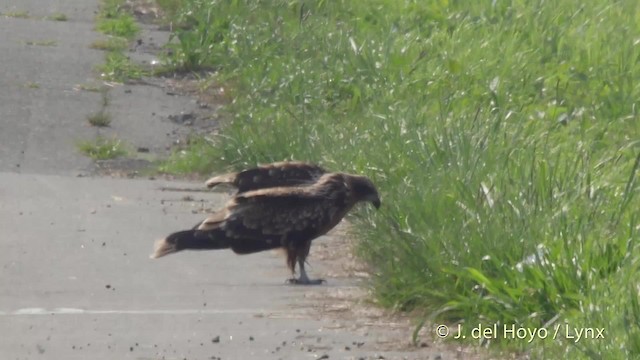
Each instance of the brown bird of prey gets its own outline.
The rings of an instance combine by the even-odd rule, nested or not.
[[[327,173],[318,166],[301,163],[278,163],[213,178],[206,185],[213,186],[219,183],[231,183],[239,187],[239,192],[219,211],[211,215],[192,229],[176,232],[157,242],[151,258],[157,258],[186,249],[197,250],[230,249],[239,254],[248,254],[282,247],[286,252],[288,266],[294,274],[296,263],[299,267],[299,277],[288,281],[295,284],[319,284],[324,281],[320,279],[310,280],[305,270],[305,260],[308,255],[312,240],[325,234],[339,223],[346,214],[359,202],[370,202],[378,209],[380,205],[380,198],[374,185],[367,177],[342,173]],[[246,176],[249,181],[240,181]]]

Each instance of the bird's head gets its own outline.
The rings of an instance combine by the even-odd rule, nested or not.
[[[364,176],[351,176],[351,188],[353,192],[354,196],[357,201],[371,202],[377,209],[381,206],[380,198],[377,190],[375,186],[371,180]]]

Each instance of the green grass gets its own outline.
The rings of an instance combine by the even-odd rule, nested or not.
[[[207,173],[211,171],[212,161],[219,153],[212,146],[210,140],[203,136],[189,138],[186,145],[187,149],[182,149],[173,153],[168,161],[164,162],[160,165],[159,170],[163,172],[178,174],[189,174],[194,172],[203,173]]]
[[[128,46],[128,41],[126,38],[118,37],[107,37],[109,38],[99,39],[94,41],[90,46],[93,49],[108,51],[121,51],[125,50]]]
[[[130,15],[126,14],[127,15],[121,15],[117,18],[113,19],[107,18],[99,20],[97,26],[97,30],[105,34],[110,35],[131,39],[139,32],[139,28],[134,18]]]
[[[13,18],[19,18],[26,19],[30,17],[28,11],[14,11],[12,12],[2,13],[1,12],[2,16]]]
[[[179,15],[183,1],[184,0],[155,0],[156,4],[163,10],[166,15],[168,19],[172,19]]]
[[[25,41],[25,44],[31,46],[55,46],[57,45],[57,41],[53,40],[40,40],[36,41]]]
[[[95,160],[105,160],[112,159],[126,155],[127,152],[121,142],[116,139],[108,139],[100,136],[92,141],[79,141],[76,145],[79,152]]]
[[[103,0],[101,6],[97,19],[96,27],[98,31],[110,36],[108,39],[98,40],[90,44],[93,49],[107,50],[105,64],[98,67],[103,79],[111,81],[124,82],[128,80],[140,78],[146,73],[140,66],[132,62],[123,52],[127,47],[129,42],[139,33],[140,29],[134,17],[123,9],[124,0]]]
[[[142,67],[133,62],[125,55],[120,52],[114,51],[107,53],[105,64],[98,66],[98,69],[101,73],[102,78],[106,80],[122,82],[133,79],[139,79],[147,73]]]
[[[54,21],[58,21],[63,22],[68,21],[68,17],[63,13],[55,13],[51,15],[46,17],[46,19]]]
[[[123,0],[103,0],[100,11],[97,17],[96,30],[105,34],[130,39],[134,38],[140,29],[134,17],[122,9]]]
[[[318,162],[331,169],[368,174],[380,188],[384,207],[378,213],[361,209],[353,219],[360,244],[360,254],[371,265],[375,298],[384,306],[423,313],[425,318],[439,323],[472,325],[513,324],[526,328],[559,326],[605,328],[605,339],[575,342],[562,336],[533,342],[493,339],[489,345],[528,352],[534,358],[640,358],[640,313],[636,275],[640,262],[638,243],[640,231],[639,183],[640,125],[637,109],[640,49],[637,45],[640,5],[634,0],[611,2],[569,0],[565,1],[371,1],[272,2],[184,0],[175,21],[190,26],[176,30],[172,64],[181,69],[217,68],[217,80],[234,100],[224,108],[229,120],[220,136],[195,141],[176,152],[163,167],[164,171],[209,173],[222,167],[240,168],[264,162],[291,158]]]

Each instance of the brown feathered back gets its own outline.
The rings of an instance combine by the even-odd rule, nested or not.
[[[237,195],[228,202],[223,211],[214,214],[203,221],[197,229],[204,231],[211,230],[219,227],[227,231],[227,235],[234,238],[251,237],[261,237],[267,235],[283,236],[292,233],[304,232],[306,236],[315,237],[325,233],[336,225],[358,201],[372,201],[375,205],[378,200],[377,191],[372,187],[366,192],[360,184],[372,185],[368,178],[339,173],[324,174],[314,185],[295,187],[277,187],[250,191]],[[221,221],[221,216],[224,212],[224,220]]]
[[[229,231],[229,236],[235,237],[273,235],[283,235],[289,232],[305,229],[309,232],[321,232],[324,228],[336,214],[348,211],[355,203],[352,198],[350,189],[346,185],[342,174],[325,174],[314,185],[294,187],[276,187],[249,191],[237,195],[226,204],[225,209],[224,229]],[[197,230],[209,230],[219,225],[220,221],[218,212],[201,223]]]
[[[239,193],[260,189],[278,187],[295,186],[312,184],[324,174],[326,173],[325,169],[317,165],[303,162],[277,162],[271,164],[260,166],[234,173],[225,174],[213,177],[206,181],[206,187],[212,188],[220,184],[229,184],[237,188]]]

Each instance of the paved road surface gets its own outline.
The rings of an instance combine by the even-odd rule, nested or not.
[[[337,356],[377,354],[378,350],[359,349],[352,342],[371,342],[370,336],[327,329],[336,324],[332,319],[316,320],[305,294],[339,287],[349,280],[333,279],[323,288],[316,289],[283,285],[289,275],[281,256],[276,252],[249,256],[235,256],[228,252],[187,252],[157,260],[148,259],[152,240],[201,219],[200,209],[222,201],[223,194],[191,193],[192,200],[184,201],[185,191],[162,191],[163,187],[191,189],[195,184],[142,180],[131,180],[0,173],[0,227],[3,233],[0,261],[2,265],[2,286],[0,290],[0,348],[4,358],[91,359],[205,359],[213,356],[225,359],[270,358],[316,358],[325,354]]]
[[[289,275],[282,257],[276,251],[241,257],[228,252],[186,252],[156,260],[148,259],[154,240],[198,222],[203,216],[203,209],[220,207],[226,195],[174,189],[199,189],[202,184],[140,179],[123,179],[77,176],[91,173],[92,162],[75,151],[76,141],[93,138],[98,132],[86,124],[86,115],[100,109],[101,94],[82,90],[80,85],[97,82],[95,68],[105,55],[88,47],[99,35],[92,31],[97,1],[81,0],[52,1],[8,0],[0,4],[0,14],[28,11],[29,18],[0,17],[0,169],[0,267],[0,359],[358,359],[362,358],[455,359],[457,355],[431,343],[429,348],[409,349],[404,346],[410,335],[406,327],[356,313],[344,295],[355,291],[357,280],[346,277],[333,277],[339,259],[325,262],[311,256],[312,275],[327,277],[329,284],[318,287],[300,287],[283,285]],[[168,120],[168,115],[188,111],[196,105],[191,99],[168,95],[159,87],[115,86],[110,92],[114,123],[103,134],[117,136],[135,147],[142,146],[160,154],[172,141],[167,135],[184,133],[189,130]],[[54,13],[65,13],[70,21],[60,23],[43,18]],[[335,238],[325,237],[316,244],[332,244]],[[48,46],[27,44],[54,41]]]

